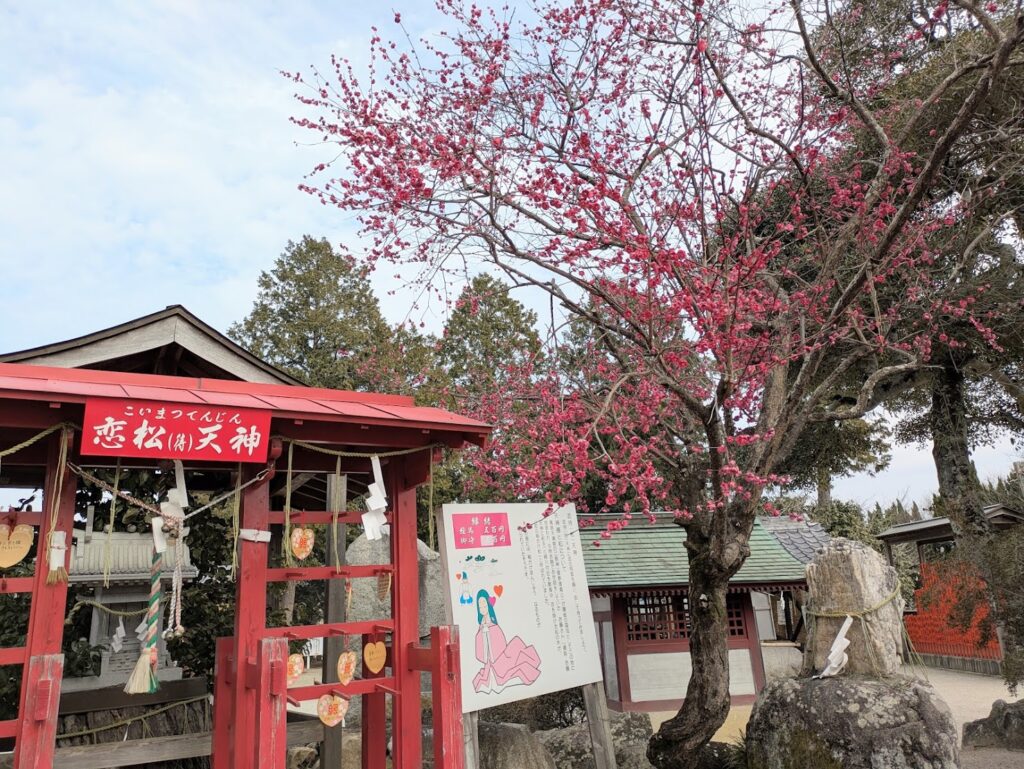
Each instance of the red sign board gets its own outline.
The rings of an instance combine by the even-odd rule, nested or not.
[[[270,436],[271,411],[265,410],[139,400],[105,399],[87,399],[83,424],[81,454],[87,455],[261,463],[266,461]]]

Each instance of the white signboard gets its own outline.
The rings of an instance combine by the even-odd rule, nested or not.
[[[545,518],[546,504],[445,504],[441,515],[442,551],[449,588],[446,602],[451,623],[459,626],[463,709],[465,713],[602,680],[602,673],[574,506],[561,507]]]

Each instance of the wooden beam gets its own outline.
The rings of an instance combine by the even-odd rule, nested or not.
[[[345,624],[347,620],[346,585],[339,580],[329,580],[325,587],[324,619],[327,624]],[[320,767],[341,767],[343,734],[341,729],[324,727],[320,756]],[[325,639],[322,678],[324,683],[338,683],[337,666],[338,660],[344,649],[344,638],[339,635],[333,635]],[[346,563],[346,547],[347,525],[339,520],[332,537],[330,523],[326,530],[327,541],[326,564],[331,565]],[[348,492],[348,475],[336,476],[332,474],[327,479],[327,506],[347,510]]]
[[[180,700],[191,699],[205,694],[207,689],[205,676],[171,681],[163,681],[157,693],[126,695],[123,685],[88,691],[67,692],[62,694],[59,707],[60,716],[90,712],[97,710],[97,703],[101,701],[103,709],[117,709],[131,707],[156,706]]]
[[[152,763],[210,756],[211,732],[200,733],[143,739],[64,747],[56,749],[54,757],[53,769],[116,769],[127,766],[146,765]],[[287,746],[292,747],[317,743],[322,740],[323,726],[318,719],[287,723]],[[0,757],[0,769],[12,769],[12,761],[9,755]]]
[[[55,393],[43,398],[24,399],[0,397],[0,427],[11,427],[43,429],[63,421],[81,422],[83,408],[81,404],[66,403],[60,394]],[[47,402],[47,398],[51,398],[54,405]]]
[[[309,415],[297,419],[275,415],[273,425],[276,433],[288,438],[313,442],[322,442],[334,445],[349,445],[356,451],[371,451],[378,449],[412,448],[439,443],[456,448],[461,446],[465,438],[461,431],[445,430],[436,425],[421,425],[414,423],[402,427],[369,423],[361,423],[358,419],[350,417],[345,421],[332,421],[326,417]],[[339,415],[338,419],[347,419]]]
[[[611,731],[610,717],[602,681],[598,681],[582,687],[595,765],[597,769],[616,769],[617,765]]]

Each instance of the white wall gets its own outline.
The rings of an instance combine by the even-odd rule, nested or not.
[[[632,653],[628,655],[629,682],[632,702],[661,700],[677,700],[683,698],[692,670],[691,658],[689,652],[669,652],[665,653]],[[730,694],[736,696],[756,693],[750,649],[731,649],[729,653],[730,675]]]
[[[751,597],[759,639],[763,641],[768,640],[777,640],[776,629],[769,596],[765,593],[751,592]]]

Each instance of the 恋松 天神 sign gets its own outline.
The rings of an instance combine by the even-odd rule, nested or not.
[[[104,399],[87,399],[82,434],[81,454],[102,456],[263,463],[267,459],[271,416],[270,411],[264,410],[129,399]]]

